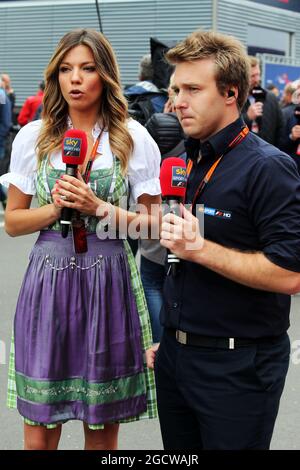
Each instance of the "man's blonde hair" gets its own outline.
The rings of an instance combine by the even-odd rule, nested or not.
[[[238,90],[237,104],[241,110],[247,98],[249,89],[249,64],[245,50],[242,44],[236,38],[229,36],[209,31],[197,31],[194,32],[166,53],[167,60],[172,64],[212,58],[215,63],[215,77],[217,87],[221,95],[225,96],[231,87],[236,87]]]

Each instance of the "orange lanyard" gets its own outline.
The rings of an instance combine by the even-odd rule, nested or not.
[[[96,156],[98,147],[103,133],[104,132],[104,128],[102,128],[93,146],[90,157],[87,164],[83,178],[86,184],[89,182],[92,166]]]
[[[223,153],[213,164],[209,169],[199,184],[197,189],[193,198],[191,210],[193,208],[197,198],[202,194],[206,186],[210,180],[214,172],[224,156],[231,150],[235,147],[242,142],[242,140],[246,137],[249,132],[249,129],[246,125],[230,143]],[[189,177],[193,167],[193,161],[190,159],[187,166],[187,177]]]

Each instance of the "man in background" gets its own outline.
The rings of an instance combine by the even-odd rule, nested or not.
[[[2,81],[2,85],[5,90],[7,95],[9,98],[11,105],[12,113],[15,105],[16,96],[14,90],[11,85],[11,81],[10,77],[7,73],[3,73],[1,76]]]
[[[12,119],[11,104],[7,94],[3,86],[2,80],[0,78],[0,175],[5,172],[5,168],[2,167],[5,161],[6,147],[6,143],[7,139],[12,123]],[[2,204],[3,208],[5,208],[6,196],[0,184],[0,200]]]
[[[293,95],[296,90],[296,88],[295,86],[292,82],[285,85],[280,103],[283,110],[292,105],[293,104],[292,99]]]
[[[283,109],[284,121],[284,135],[281,146],[283,150],[291,156],[294,160],[297,165],[299,173],[300,175],[300,82],[297,81],[291,84],[291,90],[295,90],[292,94],[291,101],[289,105]]]
[[[0,160],[4,159],[5,155],[6,139],[10,129],[12,122],[11,104],[6,92],[3,86],[0,78]]]
[[[247,100],[242,110],[242,115],[245,122],[251,131],[269,143],[279,147],[281,143],[283,130],[283,117],[278,100],[274,94],[268,90],[264,90],[265,97],[263,102],[256,102],[254,97],[252,94],[253,89],[261,84],[261,74],[259,61],[256,57],[248,56],[250,63],[250,88]]]
[[[43,81],[39,84],[39,89],[36,95],[28,97],[24,103],[18,117],[18,122],[22,127],[33,120],[38,109],[42,102],[44,93],[45,85]]]
[[[134,94],[148,92],[158,92],[159,90],[153,82],[153,69],[152,65],[151,54],[146,54],[140,59],[139,67],[138,82],[133,85],[125,90],[126,94]]]

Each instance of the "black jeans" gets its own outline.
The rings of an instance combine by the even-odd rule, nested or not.
[[[160,342],[162,333],[162,328],[159,317],[163,299],[163,286],[166,274],[164,266],[149,260],[143,256],[141,256],[141,267],[140,269],[142,282],[146,299],[150,317],[153,340],[154,343]]]
[[[170,450],[178,450],[225,449],[229,450],[246,449],[269,449],[270,443],[288,368],[290,348],[288,334],[284,335],[272,343],[256,344],[231,350],[187,346],[179,344],[173,336],[165,330],[157,356],[155,368],[160,423],[164,448]]]

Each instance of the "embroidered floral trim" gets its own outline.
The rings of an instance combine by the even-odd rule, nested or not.
[[[49,381],[33,379],[27,377],[20,373],[16,373],[17,394],[21,399],[32,403],[45,404],[51,404],[69,401],[81,401],[90,405],[99,405],[116,401],[121,401],[126,400],[134,396],[137,397],[146,394],[145,373],[140,371],[131,376],[114,379],[108,382],[102,383],[97,383],[88,381],[83,378],[76,378],[59,381]]]
[[[38,394],[42,396],[57,396],[62,394],[79,393],[87,396],[88,397],[97,397],[105,395],[111,395],[117,393],[119,387],[111,385],[105,388],[98,390],[85,389],[87,388],[83,387],[79,388],[75,386],[71,386],[58,388],[54,389],[53,388],[43,389],[42,390],[35,387],[29,385],[25,385],[24,390],[26,395],[33,395]]]

